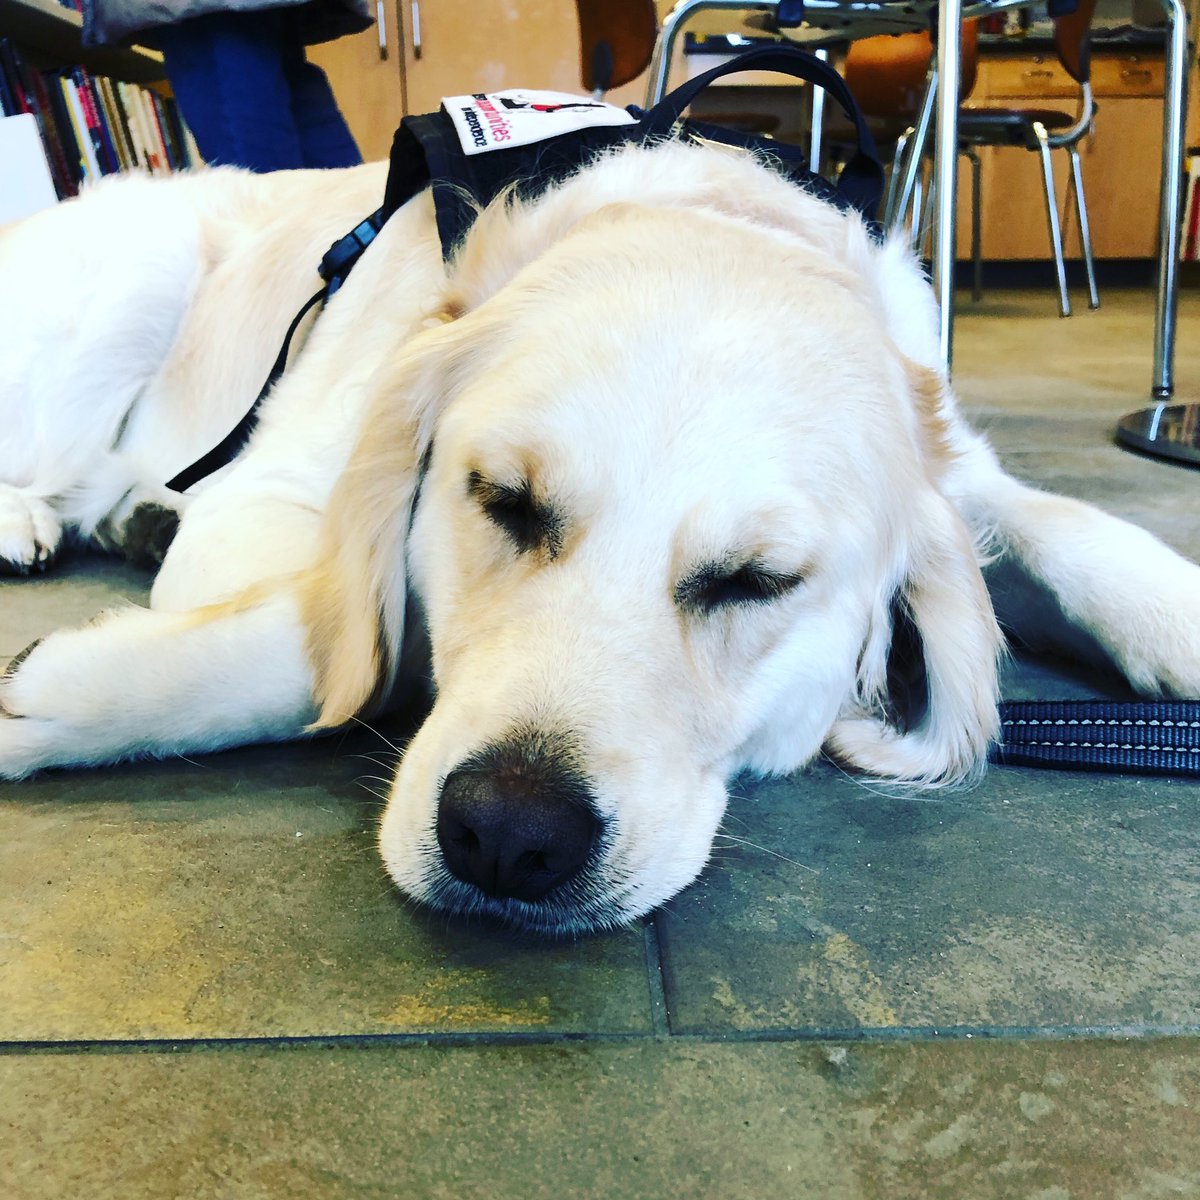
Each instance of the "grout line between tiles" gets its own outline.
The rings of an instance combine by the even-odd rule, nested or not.
[[[661,944],[656,915],[650,915],[643,922],[651,1024],[653,1032],[658,1037],[669,1037],[672,1033],[670,1012],[666,992]]]
[[[1164,1025],[1115,1025],[1043,1027],[989,1026],[830,1028],[674,1032],[665,1037],[656,1031],[586,1032],[430,1032],[264,1037],[207,1037],[188,1039],[133,1039],[13,1040],[0,1042],[0,1057],[36,1054],[108,1054],[307,1049],[424,1048],[445,1049],[488,1046],[493,1047],[659,1043],[678,1044],[844,1043],[894,1045],[968,1041],[1144,1040],[1200,1036],[1200,1024]]]

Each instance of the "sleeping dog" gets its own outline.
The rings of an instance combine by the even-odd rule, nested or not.
[[[449,264],[443,262],[428,192],[413,198],[389,221],[269,394],[250,444],[232,464],[179,498],[161,485],[234,426],[272,362],[289,319],[315,287],[313,260],[378,202],[383,166],[260,177],[220,168],[170,180],[116,179],[7,231],[0,240],[0,554],[16,572],[46,568],[65,535],[121,550],[143,540],[148,518],[180,521],[145,608],[126,608],[48,637],[20,658],[0,685],[0,776],[307,737],[374,711],[405,685],[405,646],[426,642],[435,703],[399,765],[379,834],[384,863],[405,893],[446,910],[482,912],[534,931],[583,931],[629,921],[682,889],[704,866],[735,772],[790,773],[824,750],[860,773],[927,788],[957,783],[980,770],[997,729],[996,663],[1002,640],[979,564],[1007,559],[1146,694],[1200,695],[1200,571],[1144,532],[1082,504],[1015,482],[960,416],[939,360],[932,293],[903,244],[874,242],[860,219],[806,194],[744,151],[671,144],[610,152],[533,200],[500,200],[484,210]],[[917,699],[897,694],[902,655],[922,660]]]

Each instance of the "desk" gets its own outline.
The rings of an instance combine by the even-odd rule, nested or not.
[[[1159,222],[1159,245],[1150,408],[1121,420],[1120,435],[1138,448],[1200,462],[1200,446],[1183,444],[1183,452],[1172,449],[1171,431],[1197,429],[1193,413],[1174,413],[1195,406],[1166,405],[1173,395],[1178,295],[1179,222],[1182,200],[1188,58],[1187,15],[1182,0],[1159,0],[1168,19],[1164,100],[1164,125]],[[933,284],[939,307],[939,339],[944,363],[951,368],[953,343],[953,284],[958,143],[957,134],[961,23],[964,16],[986,16],[1008,8],[1026,7],[1028,0],[942,0],[938,7],[934,148],[934,221]],[[888,3],[883,0],[805,0],[806,28],[796,40],[815,46],[867,36],[928,28],[935,0],[907,0],[903,3]],[[701,10],[775,11],[776,4],[736,0],[681,0],[664,19],[649,70],[647,107],[662,98],[677,38],[687,20]]]

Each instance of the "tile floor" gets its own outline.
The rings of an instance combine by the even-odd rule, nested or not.
[[[20,1200],[143,1198],[605,1197],[1023,1198],[1049,1200],[1200,1196],[1200,786],[995,768],[979,788],[930,801],[880,793],[823,765],[791,780],[738,784],[715,860],[700,881],[650,921],[613,936],[554,946],[447,922],[406,907],[387,886],[371,842],[380,804],[371,791],[391,752],[378,737],[364,732],[320,743],[42,777],[0,791],[0,1195]],[[1150,293],[1109,291],[1102,310],[1059,322],[1046,292],[996,292],[958,324],[958,385],[971,411],[1017,474],[1105,504],[1200,559],[1200,473],[1129,455],[1111,444],[1114,418],[1143,401],[1149,377]],[[82,559],[41,580],[0,582],[0,662],[46,630],[146,592],[146,577],[116,562]],[[1008,695],[1119,693],[1119,685],[1055,664],[1016,661],[1005,684]],[[1180,337],[1180,392],[1200,395],[1200,295],[1184,295]]]

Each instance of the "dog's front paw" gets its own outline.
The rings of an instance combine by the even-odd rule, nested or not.
[[[46,501],[29,495],[9,485],[0,484],[0,574],[25,574],[45,570],[59,549],[62,539],[62,525],[57,515]]]
[[[1162,695],[1184,699],[1200,699],[1200,567],[1174,556],[1155,565],[1156,569],[1137,578],[1135,589],[1127,596],[1123,608],[1109,614],[1109,644],[1114,658],[1136,690],[1148,696]]]

